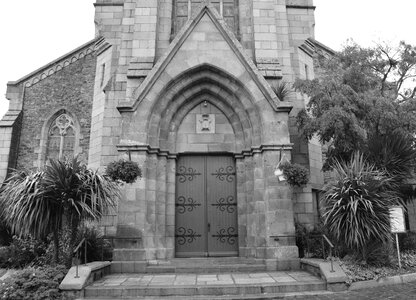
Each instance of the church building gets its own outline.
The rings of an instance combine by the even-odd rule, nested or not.
[[[306,105],[307,97],[293,91],[280,95],[274,88],[286,84],[290,86],[298,78],[306,79],[314,76],[313,59],[317,45],[314,39],[314,8],[312,0],[95,0],[95,16],[96,38],[18,80],[8,83],[7,98],[10,102],[10,109],[0,122],[0,182],[13,169],[42,167],[48,159],[78,155],[90,168],[104,170],[110,162],[123,158],[138,162],[144,175],[134,183],[122,186],[122,197],[113,213],[104,217],[101,224],[105,237],[115,237],[114,261],[144,261],[199,257],[238,257],[262,259],[281,269],[293,267],[298,263],[298,249],[295,242],[295,222],[310,226],[318,218],[317,195],[323,184],[321,147],[317,141],[308,142],[300,137],[296,128],[296,113]],[[305,187],[291,187],[274,174],[283,158],[301,164],[310,171],[310,181]]]

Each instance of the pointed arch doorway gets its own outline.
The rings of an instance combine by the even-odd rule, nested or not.
[[[236,171],[234,157],[226,155],[181,155],[177,163],[176,174],[175,228],[175,249],[176,257],[234,256],[238,256],[238,235],[236,185]]]

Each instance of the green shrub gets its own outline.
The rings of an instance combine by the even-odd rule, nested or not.
[[[29,267],[20,271],[13,276],[8,278],[0,284],[0,299],[5,300],[54,300],[61,299],[62,295],[59,289],[59,285],[67,273],[67,269],[63,266],[60,265],[55,267],[43,267],[41,268]]]
[[[112,251],[110,243],[107,240],[103,239],[103,235],[100,231],[94,224],[90,222],[86,222],[80,227],[77,238],[77,244],[79,244],[84,237],[87,242],[87,262],[106,260],[111,260],[112,255]],[[84,252],[82,251],[84,246],[82,246],[80,257],[82,262],[84,262]]]
[[[400,250],[403,251],[416,251],[416,233],[414,232],[409,232],[411,231],[402,234],[399,234],[399,240]]]
[[[0,268],[8,268],[8,261],[10,256],[10,252],[8,247],[0,247]]]
[[[12,240],[12,235],[10,231],[10,229],[4,222],[0,220],[0,246],[6,246],[10,244]]]
[[[47,250],[47,244],[41,241],[39,241],[30,237],[26,238],[20,238],[16,236],[13,236],[13,239],[10,245],[6,247],[3,247],[0,251],[0,267],[7,268],[22,268],[29,265],[36,265],[38,260],[43,256],[44,256]]]
[[[141,177],[142,173],[140,168],[137,163],[129,160],[119,159],[121,160],[112,162],[107,166],[106,170],[106,174],[115,181],[119,181],[127,183],[132,183],[136,181],[136,179]]]
[[[369,242],[366,247],[366,261],[369,265],[378,267],[387,266],[391,265],[391,259],[393,252],[393,247],[391,242],[385,242],[379,241],[375,241]]]
[[[301,257],[323,258],[325,259],[329,257],[329,251],[330,249],[328,243],[324,242],[324,247],[322,243],[323,235],[327,236],[328,239],[333,243],[334,247],[332,250],[332,257],[342,257],[346,255],[347,251],[343,245],[339,243],[335,243],[333,239],[325,228],[322,223],[316,224],[313,229],[309,229],[302,224],[298,223],[295,223],[296,235],[296,244],[299,250],[299,256]]]
[[[309,180],[309,173],[307,169],[299,164],[287,162],[284,162],[280,164],[280,168],[283,172],[283,174],[285,177],[289,185],[294,186],[299,186],[299,187],[303,186],[307,184]]]
[[[271,86],[272,89],[280,101],[285,101],[289,100],[288,97],[293,93],[291,84],[287,82],[281,81]]]
[[[401,252],[400,257],[401,255],[401,263],[403,268],[406,269],[415,269],[416,267],[416,251],[412,250],[414,251],[407,251]]]
[[[334,180],[324,188],[325,194],[321,200],[322,216],[324,224],[335,240],[343,243],[357,254],[361,255],[362,259],[371,261],[371,253],[375,251],[372,247],[377,245],[381,247],[391,242],[390,213],[389,208],[393,206],[401,203],[400,199],[390,186],[391,181],[387,174],[383,171],[377,170],[374,166],[367,163],[361,154],[355,153],[349,162],[335,162],[334,167]]]

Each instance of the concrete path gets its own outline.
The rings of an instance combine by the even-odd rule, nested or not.
[[[390,299],[399,300],[404,299],[408,300],[412,299],[416,299],[416,282],[411,283],[396,285],[387,285],[379,287],[374,288],[362,289],[353,291],[349,291],[338,293],[331,294],[319,295],[297,296],[296,299],[325,300],[349,300],[347,299],[356,300],[381,300]]]

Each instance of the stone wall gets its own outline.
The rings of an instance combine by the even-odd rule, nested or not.
[[[79,149],[76,149],[82,159],[86,161],[88,157],[89,142],[90,134],[91,111],[95,73],[95,55],[87,55],[52,75],[25,89],[23,104],[21,133],[18,154],[17,168],[33,168],[38,166],[41,147],[42,127],[55,113],[61,109],[65,109],[71,113],[77,120],[80,126]]]
[[[202,152],[235,152],[235,137],[233,129],[226,116],[216,107],[210,103],[202,103],[189,112],[187,116],[183,120],[178,130],[176,143],[177,143],[176,148],[178,152],[191,152],[195,151]],[[201,122],[201,114],[208,114],[210,118],[207,122],[213,123],[209,131],[205,132],[201,130],[198,133],[198,125],[202,127],[202,124],[198,124],[197,118]]]

